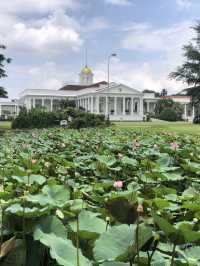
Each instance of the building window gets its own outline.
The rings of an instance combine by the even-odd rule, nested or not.
[[[131,113],[131,98],[125,98],[125,113],[126,115],[130,115]]]
[[[122,97],[118,97],[117,100],[117,113],[118,115],[122,115],[123,113],[123,98]]]
[[[42,106],[42,99],[35,99],[35,108],[41,108]]]
[[[106,98],[104,97],[99,97],[99,113],[105,113],[106,111]]]
[[[45,110],[50,111],[51,111],[51,100],[49,99],[44,99],[44,106]]]

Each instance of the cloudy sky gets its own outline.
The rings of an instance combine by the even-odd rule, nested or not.
[[[111,81],[122,82],[140,90],[149,89],[159,91],[163,88],[167,88],[169,92],[176,92],[186,85],[168,79],[169,72],[182,62],[182,46],[191,40],[193,33],[191,27],[199,20],[200,0],[194,0],[11,0],[6,1],[0,1],[0,43],[7,45],[6,54],[13,59],[12,63],[7,67],[8,77],[0,80],[0,85],[7,88],[10,97],[16,97],[20,91],[28,88],[43,89],[57,89],[65,83],[78,81],[78,74],[84,63],[84,56],[85,46],[88,50],[88,64],[93,69],[95,76],[95,81],[106,80],[106,64],[108,55],[113,52],[117,53],[118,57],[112,60],[111,69]]]

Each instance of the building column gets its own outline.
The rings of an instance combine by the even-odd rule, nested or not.
[[[92,95],[91,100],[91,113],[94,113],[94,97]]]
[[[134,97],[131,97],[131,116],[135,115],[134,114],[133,110],[134,106]]]
[[[184,118],[186,121],[187,117],[187,104],[185,104],[184,107]]]
[[[117,97],[115,95],[114,100],[114,115],[117,115]]]
[[[42,107],[44,107],[44,98],[42,98]]]
[[[123,97],[123,115],[125,115],[125,97]]]
[[[144,111],[143,108],[143,98],[140,98],[139,105],[140,103],[139,109],[140,107],[140,114],[142,117],[143,120]]]
[[[108,115],[108,97],[106,95],[106,115]]]
[[[192,119],[194,119],[195,115],[195,108],[193,104],[192,109]]]
[[[99,96],[97,96],[96,99],[96,113],[99,114]]]

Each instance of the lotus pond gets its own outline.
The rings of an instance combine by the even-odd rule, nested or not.
[[[147,130],[141,131],[107,128],[109,129],[89,129],[80,131],[59,129],[39,130],[16,134],[9,132],[2,137],[0,143],[0,177],[1,181],[0,192],[1,223],[0,238],[0,265],[51,266],[55,265],[72,266],[118,266],[145,265],[163,266],[172,265],[200,265],[200,137],[167,133],[153,134]]]

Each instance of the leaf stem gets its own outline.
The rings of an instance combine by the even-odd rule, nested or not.
[[[173,247],[172,255],[171,262],[171,266],[175,265],[174,264],[174,260],[176,249],[176,244],[174,244]]]
[[[136,235],[136,247],[137,255],[138,265],[139,263],[139,216],[138,214],[137,220]]]
[[[77,231],[76,240],[77,254],[77,266],[80,266],[79,257],[79,214],[77,217]]]

